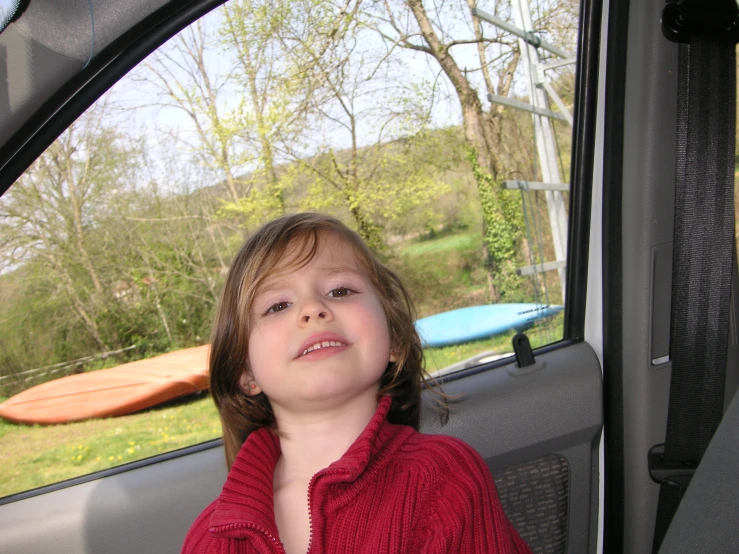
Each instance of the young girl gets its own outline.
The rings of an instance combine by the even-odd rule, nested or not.
[[[530,553],[503,513],[487,465],[471,447],[452,437],[423,435],[417,432],[424,372],[422,347],[414,326],[414,311],[407,292],[395,274],[378,261],[357,234],[332,217],[316,214],[285,215],[263,227],[248,239],[231,266],[214,325],[210,359],[211,391],[221,416],[229,475],[220,496],[202,512],[190,529],[182,549],[186,553],[388,554],[403,553]]]

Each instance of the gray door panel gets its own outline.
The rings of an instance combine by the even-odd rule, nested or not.
[[[10,554],[72,553],[76,554],[97,553],[177,553],[187,530],[199,512],[218,494],[225,479],[226,471],[222,448],[214,448],[127,471],[122,471],[114,475],[0,506],[0,552]]]
[[[447,424],[442,427],[437,417],[427,413],[422,426],[424,432],[454,435],[472,445],[486,460],[495,478],[504,507],[521,534],[533,546],[541,545],[541,551],[576,553],[595,552],[597,540],[598,472],[598,451],[602,422],[602,374],[596,355],[588,344],[580,343],[537,355],[538,369],[522,374],[513,364],[453,380],[444,385],[444,392],[458,398],[452,405],[452,413]],[[557,502],[554,491],[541,495],[542,488],[556,489],[558,482],[566,476],[567,498],[564,506],[550,512],[542,506]],[[561,526],[567,526],[566,536],[559,537]],[[536,481],[539,474],[548,474],[550,478]],[[513,510],[528,514],[518,518]],[[514,507],[508,498],[515,498],[518,505]],[[562,474],[556,469],[561,462]]]

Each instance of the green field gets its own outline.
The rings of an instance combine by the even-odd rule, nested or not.
[[[512,353],[512,339],[516,332],[510,332],[483,340],[441,348],[431,348],[425,350],[425,354],[427,370],[432,374],[458,362],[479,354],[487,352],[498,354]],[[541,323],[526,331],[533,349],[560,340],[563,335],[563,314],[561,313]]]
[[[403,245],[401,249],[401,254],[412,256],[416,256],[430,254],[444,254],[452,251],[457,252],[472,249],[478,249],[481,245],[480,233],[476,232],[452,234],[436,238],[410,242]]]
[[[112,467],[221,436],[220,423],[213,403],[209,396],[202,394],[201,398],[128,416],[49,426],[30,426],[13,424],[0,420],[0,497]]]
[[[17,425],[0,420],[0,497],[109,468],[221,436],[220,424],[213,402],[206,394],[177,403],[128,416],[51,426],[35,426]],[[417,299],[419,317],[455,308],[487,303],[485,271],[480,268],[480,233],[466,232],[439,236],[407,242],[400,247],[392,264],[411,291],[423,291],[423,297]],[[484,352],[503,354],[511,352],[511,333],[461,345],[425,350],[427,368],[432,374],[452,364]],[[534,348],[561,339],[563,315],[559,315],[527,331]]]

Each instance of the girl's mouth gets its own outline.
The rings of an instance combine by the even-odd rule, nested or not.
[[[311,345],[302,352],[299,357],[301,357],[318,350],[329,348],[333,348],[347,346],[343,342],[331,340],[324,340]]]
[[[297,351],[295,355],[295,360],[307,356],[311,359],[322,358],[345,350],[350,344],[348,340],[343,335],[333,332],[325,332],[316,333],[308,337],[302,344]]]

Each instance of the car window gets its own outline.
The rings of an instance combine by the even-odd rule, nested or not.
[[[241,0],[227,3],[179,33],[108,91],[51,145],[0,200],[0,293],[4,308],[0,324],[0,394],[8,405],[16,394],[72,375],[104,374],[112,368],[188,366],[188,387],[169,392],[157,405],[125,415],[64,423],[0,420],[0,497],[220,437],[220,424],[203,376],[211,321],[230,261],[248,231],[281,213],[301,211],[327,211],[349,224],[405,282],[416,304],[429,372],[443,374],[510,355],[512,335],[525,329],[534,348],[563,339],[568,205],[578,7],[574,1],[426,3],[424,8],[402,2],[334,4],[328,1],[277,3]],[[98,405],[114,400],[100,392]]]

